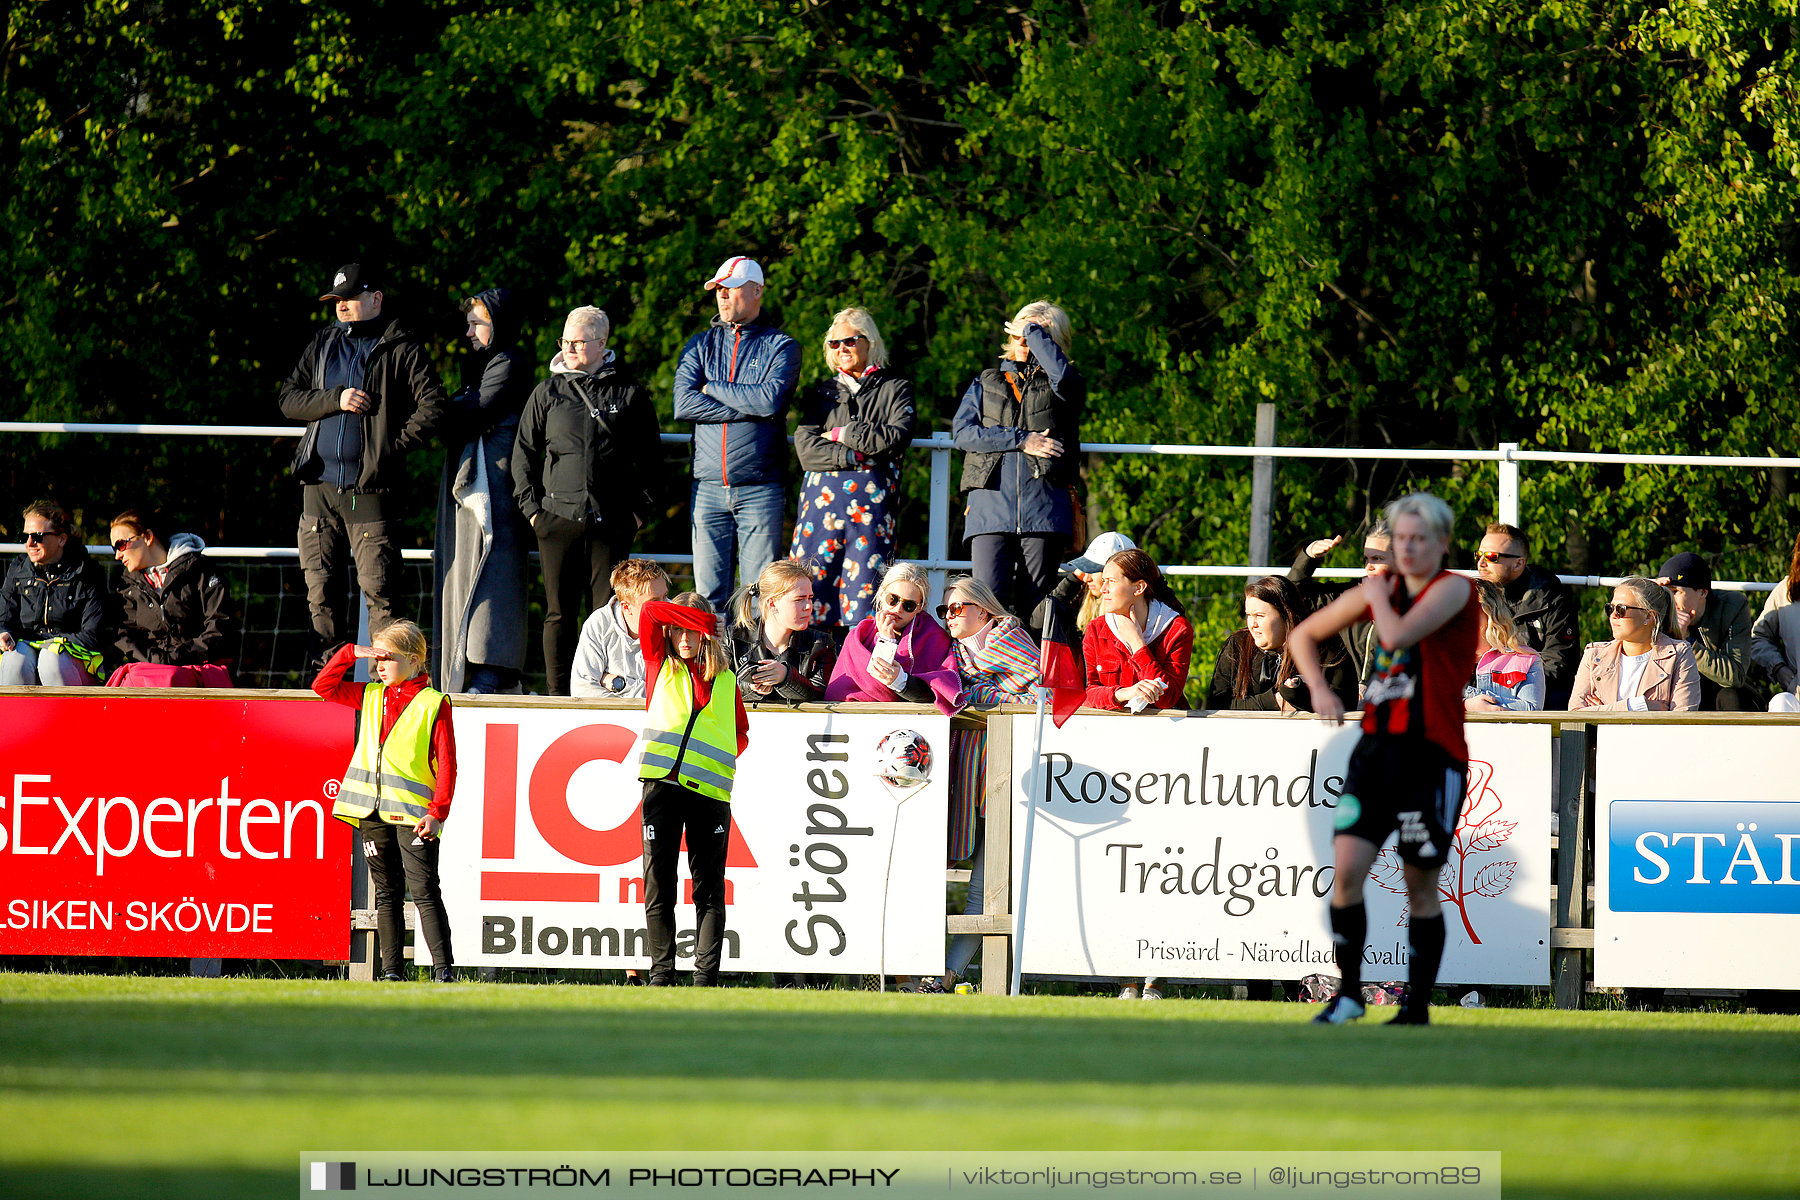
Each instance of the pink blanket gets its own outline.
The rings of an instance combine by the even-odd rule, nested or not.
[[[933,618],[922,613],[901,634],[895,662],[912,677],[925,681],[931,688],[937,708],[948,716],[961,709],[957,699],[962,688],[949,635]],[[826,701],[897,703],[904,700],[868,672],[876,639],[874,617],[865,618],[846,636],[825,694]]]

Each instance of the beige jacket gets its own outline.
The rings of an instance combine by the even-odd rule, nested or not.
[[[1641,682],[1641,693],[1651,711],[1697,711],[1701,695],[1699,670],[1691,645],[1659,633],[1655,636]],[[1569,710],[1588,709],[1622,711],[1629,708],[1629,701],[1618,697],[1622,643],[1616,640],[1587,644],[1573,683]]]

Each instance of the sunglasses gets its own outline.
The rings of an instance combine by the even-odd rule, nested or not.
[[[863,335],[857,334],[841,339],[826,339],[827,348],[833,349],[854,347],[858,341],[863,340]]]
[[[1608,602],[1603,608],[1609,617],[1625,618],[1629,613],[1636,611],[1648,614],[1651,610],[1637,606],[1612,603]]]
[[[1524,555],[1489,551],[1478,551],[1475,556],[1477,562],[1485,561],[1490,563],[1500,560],[1520,559]]]
[[[28,544],[35,545],[42,545],[48,537],[61,536],[51,531],[43,531],[39,532],[26,532],[23,536],[23,541]]]
[[[882,597],[882,602],[885,607],[892,609],[898,609],[910,613],[916,611],[920,606],[920,601],[902,598],[896,595],[890,594]]]
[[[559,339],[558,344],[564,351],[579,351],[589,344],[598,345],[602,344],[598,340],[578,339],[572,340],[568,339]]]
[[[135,535],[129,538],[116,540],[112,542],[112,548],[115,553],[120,553],[140,540],[142,535]]]
[[[1363,558],[1363,562],[1365,566],[1374,565],[1383,565],[1391,562],[1391,555],[1387,554],[1365,554]]]
[[[974,605],[964,602],[954,602],[937,606],[936,613],[940,620],[947,620],[953,618],[960,618],[969,608],[975,608],[979,611],[985,611]]]

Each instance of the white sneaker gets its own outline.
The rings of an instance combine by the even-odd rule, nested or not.
[[[1159,1001],[1163,999],[1163,994],[1159,987],[1151,985],[1142,989],[1141,998],[1146,1001]]]
[[[1128,984],[1121,988],[1118,998],[1124,1000],[1136,1000],[1140,998],[1140,993],[1138,987]]]
[[[1365,1015],[1365,1007],[1361,1002],[1346,995],[1341,994],[1328,1001],[1317,1015],[1312,1019],[1313,1023],[1339,1025],[1360,1019]]]

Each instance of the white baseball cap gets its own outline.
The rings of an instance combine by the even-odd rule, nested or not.
[[[756,261],[745,256],[736,256],[725,261],[704,285],[705,289],[710,290],[719,287],[735,288],[750,283],[761,284],[765,282],[762,269]]]
[[[1114,530],[1099,535],[1090,542],[1083,556],[1063,565],[1061,570],[1066,573],[1078,570],[1092,574],[1102,571],[1108,558],[1119,551],[1137,548],[1135,542],[1128,537]]]

